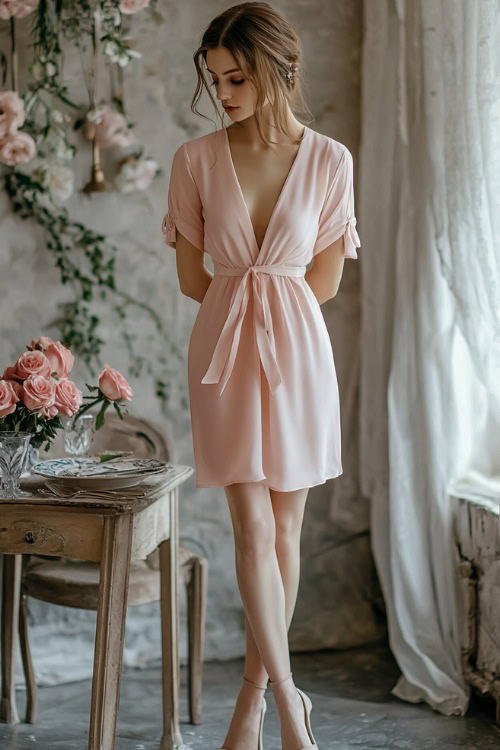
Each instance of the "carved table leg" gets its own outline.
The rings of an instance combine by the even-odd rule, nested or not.
[[[205,623],[207,600],[208,572],[208,560],[204,558],[195,558],[193,562],[191,579],[188,586],[188,622],[189,634],[188,638],[189,656],[188,682],[190,717],[190,723],[195,724],[202,724],[202,686],[203,664]]]
[[[21,590],[19,620],[19,634],[23,666],[26,684],[27,699],[26,700],[25,723],[35,723],[37,718],[38,710],[38,693],[35,674],[34,672],[29,641],[28,622],[28,608],[27,597],[25,593]]]
[[[180,730],[179,712],[180,673],[178,635],[179,631],[178,576],[178,486],[170,491],[170,538],[160,543],[161,608],[162,634],[162,675],[164,726],[161,744],[161,750],[171,750],[177,745],[183,746],[183,742]]]
[[[2,683],[0,709],[0,722],[13,724],[20,723],[16,704],[15,681],[16,665],[15,661],[16,649],[16,640],[18,628],[20,590],[22,563],[22,555],[3,554],[1,645],[1,679]]]
[[[97,616],[89,736],[88,750],[113,750],[114,746],[120,693],[120,685],[127,604],[133,522],[132,514],[105,519],[103,551],[101,561],[98,610]]]

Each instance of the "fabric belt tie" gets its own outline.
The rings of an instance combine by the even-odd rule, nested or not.
[[[299,277],[305,274],[306,266],[254,265],[247,267],[226,267],[214,260],[214,275],[235,276],[242,276],[222,330],[217,342],[208,368],[200,383],[207,384],[219,383],[222,377],[221,396],[232,372],[240,340],[242,323],[247,309],[251,287],[254,293],[254,310],[256,339],[260,357],[271,391],[275,392],[282,380],[277,360],[270,308],[265,289],[260,277],[261,272],[274,275]]]

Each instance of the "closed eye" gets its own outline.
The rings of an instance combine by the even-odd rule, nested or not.
[[[241,79],[236,81],[231,81],[232,84],[237,85],[242,85],[240,84],[244,83],[245,79]],[[218,83],[218,81],[211,81],[213,82],[209,85],[217,85]]]

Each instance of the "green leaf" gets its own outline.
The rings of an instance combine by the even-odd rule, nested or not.
[[[106,399],[103,403],[101,408],[96,418],[95,426],[96,430],[100,429],[104,425],[105,417],[105,413],[109,406],[110,406],[110,402]]]
[[[100,462],[103,463],[107,461],[113,460],[121,456],[122,455],[121,451],[120,453],[102,454],[99,455]]]
[[[120,407],[117,402],[113,401],[113,406],[119,417],[123,420],[123,416]]]

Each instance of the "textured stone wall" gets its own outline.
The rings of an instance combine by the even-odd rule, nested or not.
[[[71,213],[111,236],[119,248],[118,281],[131,294],[154,305],[182,356],[177,358],[160,336],[153,337],[142,313],[134,317],[131,330],[143,355],[168,353],[165,371],[171,393],[169,412],[161,421],[175,441],[177,462],[193,465],[189,412],[179,404],[186,398],[186,360],[188,341],[198,304],[179,293],[174,252],[162,244],[160,225],[166,202],[169,166],[175,149],[183,142],[213,130],[212,123],[191,113],[190,102],[196,81],[192,55],[210,18],[228,5],[221,2],[179,2],[160,0],[153,18],[148,12],[136,16],[134,29],[143,57],[126,72],[125,93],[127,110],[148,153],[160,162],[165,171],[148,193],[125,196],[113,193],[88,199],[76,194],[68,203]],[[344,476],[310,491],[302,539],[302,578],[295,618],[290,631],[291,649],[302,650],[329,647],[347,647],[376,640],[386,633],[369,543],[367,505],[357,492],[355,436],[350,426],[345,426]],[[291,0],[273,4],[289,16],[300,32],[305,50],[308,104],[316,119],[310,126],[345,143],[356,156],[360,127],[361,0],[346,3],[342,0]],[[67,298],[38,228],[13,216],[5,194],[0,199],[1,252],[0,257],[2,361],[11,359],[33,337],[47,332],[58,302]],[[195,489],[194,477],[181,488],[181,537],[208,556],[210,563],[210,584],[206,640],[206,659],[225,659],[243,654],[243,617],[234,568],[234,549],[229,514],[223,489]],[[30,601],[34,659],[39,680],[47,683],[86,676],[91,671],[95,614],[58,608]],[[355,416],[357,365],[356,347],[359,300],[358,267],[347,261],[340,294],[322,307],[334,342],[341,394],[349,397],[349,413]],[[160,651],[159,609],[154,605],[128,610],[125,664],[143,665],[158,658]],[[104,360],[120,368],[127,368],[123,345],[114,334],[112,320],[104,317],[103,333],[108,342]],[[135,382],[134,412],[158,420],[157,404],[149,383]],[[84,109],[86,101],[77,56],[71,53],[65,59],[73,93]],[[78,155],[75,165],[79,187],[89,178],[89,150]],[[28,20],[21,24],[20,48],[26,53]],[[182,619],[182,658],[185,659],[185,625]],[[78,372],[83,385],[87,376],[83,367]],[[105,157],[105,168],[112,171],[110,156]],[[206,99],[202,111],[212,115]],[[5,42],[5,23],[0,41]]]

